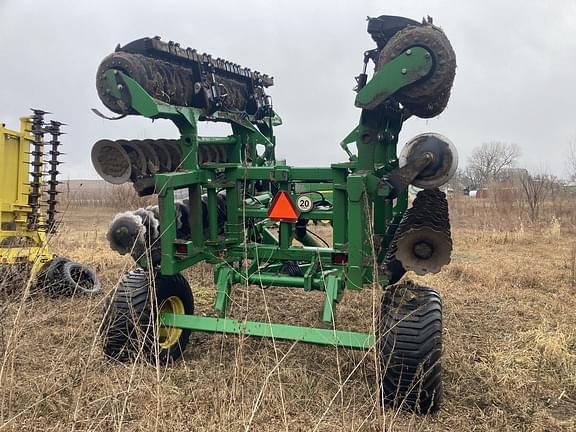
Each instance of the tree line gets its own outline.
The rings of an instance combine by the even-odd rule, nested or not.
[[[464,168],[459,169],[449,186],[455,191],[463,191],[467,193],[474,190],[486,190],[504,188],[515,191],[521,198],[527,209],[530,220],[534,222],[538,219],[543,202],[548,198],[568,191],[567,183],[559,177],[544,170],[532,172],[517,165],[521,156],[521,150],[517,144],[499,141],[493,141],[482,144],[474,149]],[[566,155],[566,165],[569,181],[576,182],[576,139],[569,143]]]

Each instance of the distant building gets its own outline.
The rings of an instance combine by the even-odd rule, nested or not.
[[[576,181],[569,181],[564,184],[564,185],[566,192],[568,192],[576,194]]]

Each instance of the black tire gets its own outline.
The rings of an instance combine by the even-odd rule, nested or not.
[[[158,274],[155,279],[156,303],[153,311],[161,310],[170,297],[180,299],[185,315],[193,315],[194,311],[194,303],[192,291],[187,281],[180,273],[172,276],[166,276]],[[159,341],[158,350],[159,361],[164,364],[168,362],[177,360],[185,350],[190,338],[191,331],[186,329],[181,329],[181,333],[178,337],[176,342],[169,347],[162,347],[162,340]],[[154,356],[155,352],[150,353]]]
[[[395,286],[390,286],[382,296],[381,315],[378,343],[381,382],[380,387],[383,403],[394,408],[404,409],[423,414],[431,413],[439,410],[443,397],[443,391],[441,375],[442,329],[442,302],[439,294],[430,288],[418,286],[410,282]]]
[[[144,270],[139,269],[126,274],[118,284],[112,298],[108,298],[104,305],[104,315],[100,332],[102,337],[103,349],[105,355],[120,361],[128,361],[140,352],[141,347],[149,343],[147,333],[151,323],[150,318],[149,295],[150,289],[148,275]]]
[[[59,270],[61,266],[70,261],[66,258],[62,257],[54,257],[54,258],[44,263],[38,272],[36,277],[38,282],[44,282],[45,280],[52,279],[57,271]]]
[[[67,291],[71,294],[77,293],[87,295],[94,295],[101,291],[101,284],[95,272],[90,268],[75,262],[67,262],[62,267],[62,281],[69,286]]]
[[[47,261],[41,268],[36,275],[35,290],[38,291],[42,290],[53,296],[67,294],[67,285],[63,280],[62,270],[64,265],[70,262],[70,260],[64,257],[56,257],[51,260]]]
[[[182,330],[173,344],[166,347],[162,347],[163,341],[160,337],[160,329],[156,329],[159,338],[155,341],[154,323],[156,314],[170,298],[179,298],[185,313],[191,315],[194,311],[194,304],[191,290],[185,278],[179,274],[171,276],[156,275],[154,282],[154,291],[151,285],[149,275],[146,271],[140,269],[126,274],[118,284],[114,297],[105,302],[104,316],[101,330],[104,354],[119,361],[126,361],[137,358],[140,353],[144,359],[154,362],[158,353],[159,362],[164,364],[178,359],[187,346],[190,334],[189,330]],[[155,292],[155,296],[150,295]]]
[[[428,102],[423,104],[416,104],[408,102],[403,102],[404,107],[412,114],[420,118],[432,118],[438,115],[443,112],[447,105],[450,98],[450,89],[449,89],[435,98],[432,102]]]
[[[456,59],[454,51],[447,37],[440,28],[430,24],[425,24],[420,26],[408,26],[398,32],[390,39],[379,53],[378,64],[378,69],[411,47],[423,47],[431,52],[433,59],[433,68],[430,74],[424,78],[403,89],[396,94],[396,98],[414,115],[424,118],[430,118],[440,114],[446,108],[450,95],[450,91],[454,80],[456,67]]]

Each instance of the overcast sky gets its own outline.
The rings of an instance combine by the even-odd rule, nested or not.
[[[68,124],[64,140],[65,162],[63,169],[66,178],[98,178],[90,162],[90,146],[99,139],[177,137],[177,131],[168,123],[129,117],[119,121],[105,121],[89,111],[94,106],[105,112],[95,90],[95,73],[100,62],[118,43],[125,44],[137,38],[156,35],[269,74],[275,77],[275,86],[268,90],[285,124],[277,129],[277,155],[296,165],[324,165],[347,159],[337,143],[357,124],[359,110],[353,107],[355,76],[361,71],[363,51],[375,47],[366,31],[366,16],[401,15],[419,20],[428,14],[445,30],[456,52],[458,67],[450,104],[444,113],[432,120],[409,119],[400,138],[402,144],[416,134],[427,131],[442,133],[452,139],[459,151],[462,167],[474,147],[493,140],[517,143],[522,149],[521,167],[549,170],[562,177],[566,173],[564,161],[569,141],[576,138],[576,0],[406,1],[275,1],[271,0],[249,1],[146,1],[0,0],[0,120],[15,129],[18,117],[34,106],[53,112],[55,118]]]

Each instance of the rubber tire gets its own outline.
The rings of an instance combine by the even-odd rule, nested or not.
[[[63,280],[62,273],[63,266],[71,261],[64,257],[56,257],[51,260],[46,262],[37,273],[35,285],[38,291],[42,290],[53,296],[57,296],[65,294],[68,294],[66,284]]]
[[[416,104],[404,101],[403,104],[406,109],[413,115],[420,118],[432,118],[438,115],[443,112],[447,105],[450,98],[450,88],[442,93],[438,96],[431,102],[426,103],[422,104]]]
[[[102,337],[103,351],[106,356],[121,361],[128,361],[136,357],[136,354],[140,352],[140,348],[149,343],[147,334],[151,323],[149,300],[150,285],[147,273],[141,269],[125,274],[116,287],[113,298],[107,298],[104,304],[104,313],[100,333]]]
[[[435,412],[439,409],[443,398],[443,391],[441,371],[442,333],[442,302],[439,294],[431,288],[417,286],[409,281],[400,285],[388,287],[382,297],[378,344],[380,369],[380,387],[382,400],[385,405],[424,414]]]
[[[430,118],[439,115],[447,105],[455,75],[456,65],[455,53],[447,37],[440,28],[430,24],[425,24],[420,26],[409,26],[399,31],[390,39],[379,53],[377,69],[379,70],[382,66],[398,56],[409,48],[418,46],[423,47],[431,52],[433,59],[433,70],[428,76],[399,91],[395,96],[412,114],[422,118]]]
[[[155,279],[156,303],[154,310],[155,312],[167,298],[174,296],[178,297],[182,300],[184,307],[185,315],[194,315],[194,301],[192,291],[186,279],[180,273],[172,276],[166,276],[158,274]],[[158,349],[158,355],[160,363],[164,364],[178,360],[187,347],[191,332],[192,331],[184,328],[177,344],[168,349]],[[155,352],[152,352],[151,360],[155,360]]]
[[[62,266],[62,281],[68,285],[68,293],[73,294],[78,293],[86,295],[94,295],[101,291],[101,283],[94,271],[90,268],[78,263],[69,261]],[[89,278],[92,288],[85,288],[81,282],[79,283],[75,274],[77,271],[81,272],[81,276],[84,281]]]
[[[190,335],[190,330],[183,330],[177,344],[168,349],[162,349],[155,343],[153,325],[155,321],[155,312],[165,299],[171,296],[178,296],[183,302],[186,314],[192,315],[194,311],[194,304],[192,292],[186,279],[180,274],[170,276],[156,275],[154,283],[155,298],[149,294],[153,292],[148,273],[141,268],[125,275],[117,285],[114,297],[107,300],[104,306],[104,315],[100,332],[102,337],[103,351],[106,356],[121,361],[128,361],[137,358],[140,353],[145,360],[155,363],[157,352],[159,361],[163,364],[177,360],[183,353],[188,343]]]

